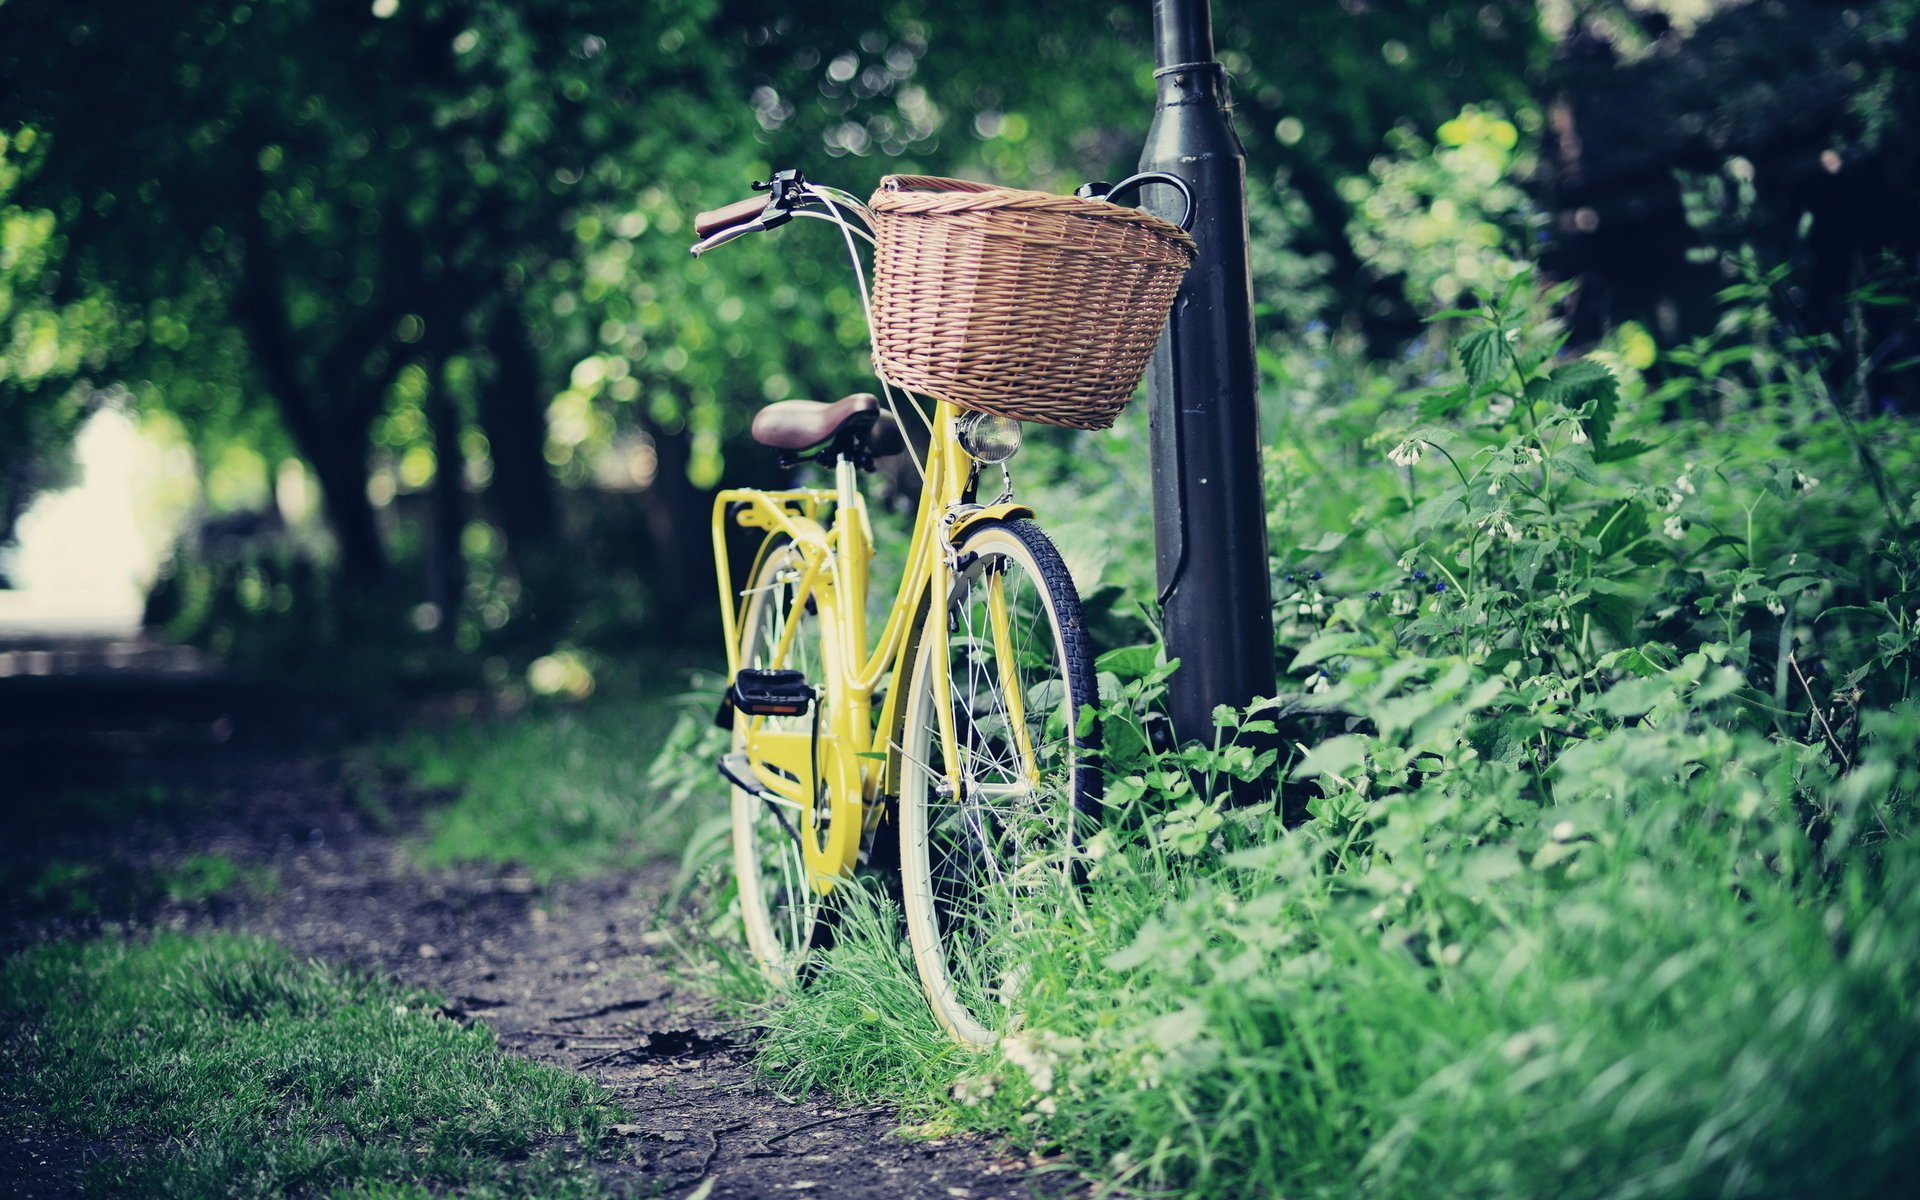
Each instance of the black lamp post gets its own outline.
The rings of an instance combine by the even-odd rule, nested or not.
[[[1148,375],[1158,577],[1168,653],[1183,664],[1170,682],[1173,725],[1179,738],[1211,740],[1215,705],[1242,705],[1276,691],[1275,657],[1258,421],[1246,202],[1245,153],[1230,121],[1226,72],[1214,58],[1209,0],[1154,0],[1157,103],[1140,170],[1166,172],[1184,179],[1194,194],[1197,258],[1175,302]],[[1144,205],[1177,221],[1182,201],[1170,187],[1147,188]]]

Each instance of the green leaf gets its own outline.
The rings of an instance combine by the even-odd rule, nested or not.
[[[1126,719],[1109,717],[1101,720],[1101,760],[1110,767],[1123,768],[1146,760],[1150,749],[1145,736],[1134,722]]]
[[[1358,634],[1351,632],[1329,632],[1317,636],[1299,650],[1288,670],[1297,671],[1316,664],[1362,643],[1364,639]]]
[[[1505,667],[1512,663],[1524,661],[1527,656],[1525,651],[1518,647],[1506,647],[1492,651],[1487,657],[1483,666],[1484,670],[1490,674],[1498,675],[1502,673]]]
[[[1559,535],[1550,535],[1537,541],[1526,543],[1520,552],[1515,568],[1516,581],[1521,591],[1529,593],[1533,591],[1540,572],[1553,552],[1560,544]]]
[[[1632,500],[1623,500],[1593,515],[1583,532],[1586,537],[1596,539],[1598,543],[1596,557],[1602,560],[1610,559],[1648,533],[1650,527],[1644,506]]]
[[[1628,648],[1609,653],[1598,660],[1596,665],[1602,669],[1620,669],[1636,677],[1649,678],[1664,674],[1666,668],[1649,656],[1645,648]]]
[[[1424,420],[1436,420],[1452,414],[1467,404],[1473,398],[1471,389],[1465,386],[1448,389],[1434,389],[1427,392],[1419,401],[1417,409],[1419,416]]]
[[[1595,703],[1603,712],[1620,717],[1642,716],[1662,700],[1673,694],[1674,684],[1662,674],[1657,677],[1636,677],[1625,680],[1597,698]]]
[[[1531,271],[1526,268],[1517,272],[1507,283],[1494,307],[1503,310],[1510,308],[1515,298],[1521,290],[1531,279]]]
[[[1327,740],[1312,748],[1293,772],[1295,779],[1326,774],[1343,775],[1365,762],[1366,757],[1367,739],[1351,734],[1343,734]]]
[[[1569,407],[1579,407],[1591,402],[1591,406],[1581,423],[1597,453],[1608,444],[1617,412],[1617,383],[1603,365],[1590,360],[1582,360],[1556,369],[1551,378],[1556,387],[1565,389],[1566,398],[1563,402]]]
[[[1496,380],[1501,371],[1504,358],[1504,332],[1497,327],[1490,326],[1472,331],[1460,339],[1457,347],[1460,361],[1468,377],[1469,385],[1476,391],[1483,390]]]
[[[1578,606],[1578,611],[1589,617],[1594,625],[1605,631],[1617,645],[1632,642],[1637,615],[1636,606],[1624,596],[1594,592]]]
[[[1585,446],[1571,445],[1553,455],[1549,461],[1555,466],[1589,484],[1599,485],[1602,481],[1594,466],[1594,459]]]
[[[1140,645],[1117,648],[1099,655],[1095,662],[1096,670],[1110,671],[1123,679],[1138,679],[1150,673],[1158,662],[1160,648],[1156,645]]]
[[[1516,353],[1516,361],[1523,375],[1532,376],[1540,366],[1558,354],[1569,338],[1565,333],[1546,341],[1536,343]]]
[[[1641,440],[1634,439],[1597,447],[1594,456],[1595,462],[1608,463],[1625,461],[1651,451],[1656,446]]]
[[[1578,408],[1590,401],[1617,399],[1617,382],[1609,369],[1602,363],[1590,358],[1561,364],[1548,373],[1544,397],[1572,408]],[[1608,415],[1609,422],[1612,415],[1611,410]]]

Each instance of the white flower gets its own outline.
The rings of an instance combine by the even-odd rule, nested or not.
[[[1680,539],[1685,536],[1686,524],[1684,520],[1677,516],[1670,516],[1663,522],[1663,529],[1667,537],[1674,539]]]
[[[1001,1050],[1007,1061],[1021,1068],[1029,1077],[1034,1091],[1042,1093],[1050,1091],[1054,1082],[1054,1068],[1058,1057],[1024,1035],[1014,1034],[1002,1038]]]
[[[1584,444],[1590,441],[1584,426],[1580,421],[1573,421],[1572,425],[1571,444]]]
[[[1520,540],[1520,533],[1514,525],[1506,509],[1497,509],[1481,521],[1481,528],[1492,537],[1516,541]]]
[[[1494,477],[1491,481],[1487,489],[1487,495],[1497,495],[1500,489],[1501,481],[1500,477]]]
[[[976,1106],[992,1096],[996,1089],[995,1079],[988,1075],[978,1075],[961,1078],[953,1087],[952,1094],[955,1100],[964,1106]]]
[[[1737,606],[1747,604],[1747,596],[1743,591],[1737,590],[1731,596],[1731,603]]]
[[[1531,464],[1537,464],[1541,462],[1543,458],[1542,451],[1536,447],[1528,446],[1520,447],[1520,452]]]
[[[1786,610],[1783,602],[1777,598],[1768,601],[1766,605],[1767,610],[1774,616],[1783,616]]]
[[[1399,467],[1408,468],[1418,463],[1423,455],[1423,443],[1417,439],[1410,438],[1404,440],[1388,453],[1389,460]]]
[[[1800,471],[1796,470],[1794,474],[1794,484],[1802,492],[1809,492],[1818,487],[1821,481]]]
[[[1672,489],[1677,493],[1690,494],[1697,494],[1697,489],[1691,480],[1690,475],[1696,464],[1692,462],[1686,462],[1682,472],[1676,479]]]

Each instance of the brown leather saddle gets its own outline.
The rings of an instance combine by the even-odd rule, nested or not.
[[[760,444],[781,451],[782,462],[833,461],[843,457],[863,468],[871,468],[874,459],[899,453],[906,447],[900,426],[873,393],[857,393],[831,403],[806,400],[785,400],[768,405],[757,413],[751,425],[751,437]]]

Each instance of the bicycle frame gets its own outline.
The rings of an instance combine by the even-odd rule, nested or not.
[[[726,535],[732,526],[766,531],[747,578],[756,579],[776,534],[785,536],[799,553],[794,606],[814,602],[823,639],[823,678],[813,681],[827,710],[815,733],[769,728],[765,718],[737,715],[745,724],[744,747],[755,782],[800,811],[803,854],[815,888],[825,894],[857,863],[862,836],[877,824],[887,799],[898,794],[900,735],[907,685],[923,629],[937,639],[933,663],[938,694],[947,695],[947,623],[926,620],[931,598],[947,595],[953,584],[954,550],[966,529],[982,519],[1033,515],[1025,506],[1003,502],[982,506],[972,502],[979,467],[954,434],[960,411],[945,402],[935,402],[922,490],[904,569],[886,624],[870,646],[867,613],[873,534],[854,466],[841,459],[832,489],[728,489],[717,494],[713,517],[713,538],[728,645],[729,677],[740,671],[741,626]],[[950,786],[958,788],[956,737],[949,705],[936,705]],[[1007,616],[997,587],[989,598],[995,640],[1006,640]],[[823,834],[818,800],[823,782],[829,817]],[[873,698],[888,683],[876,713]]]

